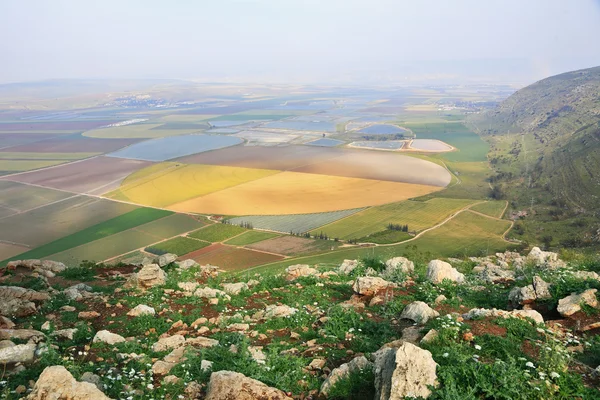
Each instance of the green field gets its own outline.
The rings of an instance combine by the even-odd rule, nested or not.
[[[210,243],[186,237],[180,236],[158,243],[146,248],[145,251],[156,255],[160,255],[168,253],[172,253],[181,256],[183,255],[210,245]]]
[[[365,243],[388,244],[401,242],[410,239],[412,236],[406,232],[391,230],[386,230],[372,234],[368,236],[358,239],[358,243]]]
[[[504,199],[499,201],[489,201],[485,203],[477,204],[470,208],[471,210],[479,212],[497,218],[501,218],[504,211],[506,207],[507,203]]]
[[[4,241],[24,244],[32,248],[58,240],[64,237],[122,215],[138,208],[133,205],[83,196],[73,196],[63,200],[35,208],[0,219],[0,240]],[[35,258],[36,253],[29,258]]]
[[[53,254],[62,252],[104,238],[111,236],[123,231],[142,225],[146,223],[172,214],[172,212],[161,210],[145,208],[139,208],[119,216],[89,227],[36,248],[18,256],[19,259],[36,259],[46,257]],[[137,232],[144,236],[151,238],[156,238],[153,235],[142,232]],[[111,241],[111,245],[116,245],[119,243]],[[92,259],[91,254],[90,257],[84,259]],[[14,257],[10,259],[15,259],[18,257]],[[109,247],[107,250],[112,251]],[[127,240],[131,240],[128,236]]]
[[[444,158],[450,161],[459,162],[466,162],[487,161],[487,154],[489,150],[489,145],[476,134],[460,122],[447,122],[443,123],[407,123],[402,125],[413,131],[418,139],[438,139],[455,147],[459,150],[443,154]]]
[[[136,229],[161,238],[166,238],[178,235],[182,233],[189,232],[201,228],[207,224],[202,220],[199,220],[189,215],[176,213],[178,214],[172,214],[166,217],[155,220],[138,227]]]
[[[286,233],[294,232],[295,233],[303,233],[320,227],[363,210],[362,207],[357,209],[353,209],[336,211],[319,213],[305,214],[277,215],[267,215],[236,217],[229,220],[232,224],[251,223],[254,228],[263,229]]]
[[[357,259],[369,256],[374,256],[386,259],[397,256],[414,257],[416,252],[425,253],[428,259],[435,258],[491,254],[511,248],[511,244],[503,240],[500,235],[510,227],[510,222],[492,219],[465,210],[440,227],[430,231],[415,240],[395,245],[364,248],[357,247],[339,250],[319,255],[292,258],[279,262],[259,267],[251,272],[272,273],[279,272],[287,266],[300,263],[312,265],[317,264],[340,263],[345,259]]]
[[[233,245],[238,246],[243,246],[259,242],[265,240],[280,236],[279,234],[268,232],[254,230],[250,230],[225,242],[225,244]]]
[[[188,235],[193,238],[202,240],[210,242],[221,242],[225,240],[229,239],[242,233],[248,230],[236,225],[225,224],[219,223],[214,224],[198,230]]]
[[[433,198],[427,201],[406,201],[373,207],[350,216],[341,220],[311,231],[312,234],[318,234],[322,231],[330,237],[335,237],[346,240],[363,238],[369,235],[385,230],[389,223],[404,225],[408,223],[409,231],[419,231],[432,226],[440,222],[454,212],[473,203],[474,200],[437,198]]]

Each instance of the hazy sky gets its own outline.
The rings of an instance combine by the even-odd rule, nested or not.
[[[61,78],[174,78],[212,80],[355,83],[438,81],[491,78],[501,81],[524,82],[567,70],[600,65],[600,0],[223,0],[118,0],[0,0],[0,82],[9,82]]]

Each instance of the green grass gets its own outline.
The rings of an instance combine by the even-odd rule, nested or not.
[[[442,156],[447,160],[457,162],[466,162],[487,161],[487,154],[489,150],[489,145],[476,134],[460,122],[447,122],[445,123],[407,123],[403,125],[413,131],[416,135],[416,139],[437,139],[445,142],[457,148],[458,151],[446,153]]]
[[[341,239],[358,239],[385,230],[389,223],[404,225],[408,223],[409,231],[420,231],[442,221],[456,211],[474,202],[473,200],[438,198],[433,198],[427,201],[406,201],[373,207],[310,232],[316,234],[322,231],[330,237],[337,237]]]
[[[198,240],[180,236],[163,242],[161,242],[146,248],[145,251],[153,254],[160,255],[168,253],[172,253],[181,256],[183,255],[210,245],[210,243]]]
[[[279,234],[268,232],[261,231],[251,230],[229,240],[224,243],[226,244],[239,246],[243,246],[259,242],[265,240],[280,236]]]
[[[358,242],[365,242],[381,244],[386,244],[397,243],[411,238],[411,235],[406,232],[399,231],[393,230],[386,230],[358,239]]]
[[[420,237],[409,242],[394,245],[363,248],[356,247],[334,251],[318,255],[292,258],[257,268],[255,272],[275,273],[279,272],[287,266],[300,263],[305,264],[321,264],[340,263],[345,259],[358,259],[368,257],[379,257],[385,259],[397,256],[405,256],[409,259],[417,254],[424,254],[427,258],[464,256],[465,254],[472,256],[487,254],[493,254],[511,247],[510,243],[503,241],[500,235],[510,226],[510,222],[491,219],[471,212],[467,211],[461,213],[443,225],[424,234]]]
[[[478,204],[471,207],[471,210],[475,211],[494,217],[498,218],[502,217],[502,214],[507,204],[503,199],[502,201],[489,201],[485,203]]]
[[[237,225],[233,225],[217,223],[196,231],[188,235],[193,238],[202,240],[210,242],[221,242],[228,239],[238,235],[248,230]]]
[[[146,208],[139,208],[127,213],[92,226],[72,234],[46,244],[14,257],[8,260],[23,259],[37,259],[46,257],[53,254],[65,251],[69,249],[89,243],[144,224],[157,219],[173,214],[172,212],[168,211]]]

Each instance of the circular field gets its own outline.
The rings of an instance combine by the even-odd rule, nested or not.
[[[420,159],[402,155],[356,150],[348,151],[302,146],[290,146],[281,148],[260,148],[240,147],[218,150],[183,158],[176,162],[165,162],[137,171],[124,180],[120,188],[105,195],[111,198],[183,212],[232,215],[278,215],[326,212],[358,208],[395,202],[425,195],[440,190],[450,182],[450,173],[442,166]]]

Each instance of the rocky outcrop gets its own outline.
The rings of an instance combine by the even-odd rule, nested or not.
[[[32,270],[33,273],[36,273],[47,278],[50,278],[63,271],[67,268],[63,263],[55,261],[47,260],[31,259],[26,260],[21,260],[11,261],[7,263],[7,269],[16,269],[20,267],[26,268]]]
[[[202,287],[204,288],[199,288],[195,290],[194,295],[195,296],[197,297],[210,299],[215,298],[224,298],[228,300],[232,299],[231,298],[227,293],[221,290],[208,287]]]
[[[157,352],[161,352],[174,349],[181,347],[185,345],[185,339],[183,335],[175,335],[162,338],[152,345],[152,351]]]
[[[430,307],[425,303],[420,301],[416,301],[407,305],[403,310],[400,316],[401,319],[408,319],[413,321],[419,324],[424,325],[429,320],[437,317],[441,314],[435,310]]]
[[[126,282],[126,286],[140,289],[145,290],[156,286],[160,286],[165,284],[166,280],[166,273],[156,264],[149,264],[142,267],[142,268],[139,272],[132,274],[128,281]]]
[[[369,296],[373,296],[379,292],[387,289],[397,287],[394,283],[390,282],[378,277],[360,277],[356,279],[353,285],[353,289],[355,293],[362,295]]]
[[[316,269],[312,268],[308,265],[302,264],[298,264],[290,266],[285,269],[285,279],[290,281],[294,280],[300,277],[313,276],[320,274]]]
[[[568,317],[582,310],[582,304],[595,308],[599,308],[599,304],[596,295],[597,289],[589,289],[579,294],[573,293],[571,295],[559,300],[557,310],[563,317]]]
[[[249,378],[242,374],[230,371],[212,372],[207,390],[206,400],[286,400],[292,400],[284,392],[278,389],[270,387],[259,381]]]
[[[430,281],[435,284],[438,284],[442,282],[446,279],[459,283],[463,283],[465,279],[464,275],[459,272],[448,263],[440,260],[433,260],[429,262],[426,273],[426,279]]]
[[[559,259],[558,254],[553,252],[542,251],[539,247],[533,247],[530,252],[526,257],[526,261],[533,264],[538,267],[557,268],[563,267],[566,265],[563,261]]]
[[[224,292],[230,295],[236,295],[240,294],[243,290],[248,290],[249,286],[244,282],[240,282],[236,283],[226,283],[222,284],[222,285]]]
[[[523,305],[532,303],[538,300],[550,299],[552,296],[550,292],[550,285],[544,281],[538,276],[534,276],[532,284],[524,287],[514,287],[509,293],[509,301],[516,305]]]
[[[39,341],[45,338],[45,334],[39,331],[31,329],[0,329],[0,340],[11,340],[15,339],[19,340],[28,341],[33,339],[35,341]]]
[[[498,266],[493,266],[487,265],[479,270],[474,269],[474,272],[478,272],[479,278],[484,281],[488,283],[509,282],[515,282],[515,272],[511,270],[508,270]]]
[[[34,314],[37,312],[36,304],[50,299],[50,296],[46,293],[41,292],[16,286],[0,286],[0,314],[9,317],[23,317]]]
[[[265,309],[263,314],[260,319],[264,318],[265,319],[278,318],[289,317],[299,311],[295,308],[284,305],[268,305]]]
[[[326,397],[330,391],[333,386],[340,380],[349,377],[353,373],[359,372],[367,368],[372,368],[374,365],[363,356],[359,356],[346,363],[345,363],[334,369],[331,372],[321,386],[320,391],[321,394]]]
[[[33,390],[26,399],[29,400],[111,400],[105,395],[94,384],[86,382],[77,382],[71,374],[63,366],[52,366],[44,369],[34,386]]]
[[[376,400],[398,400],[408,397],[429,397],[431,393],[429,386],[437,386],[436,364],[430,352],[422,349],[413,344],[406,342],[399,342],[391,346],[382,348],[375,353],[375,378]]]

